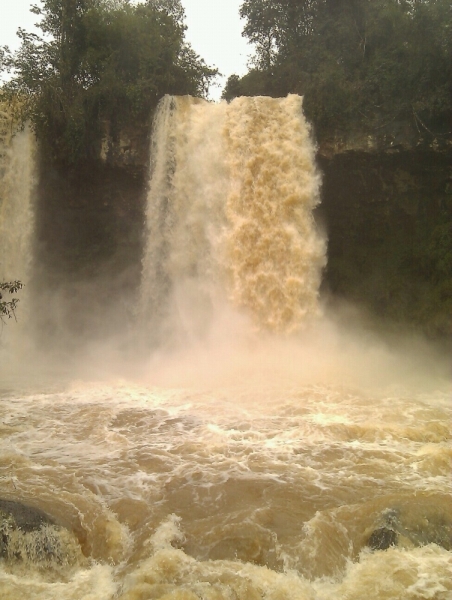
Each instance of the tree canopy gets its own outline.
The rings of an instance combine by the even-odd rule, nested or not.
[[[4,46],[0,52],[0,66],[12,72],[12,79],[2,86],[3,97],[22,97],[22,117],[31,119],[40,141],[47,146],[46,150],[57,159],[72,163],[89,156],[94,145],[98,143],[102,122],[106,120],[118,125],[128,122],[148,120],[152,110],[164,94],[177,94],[206,95],[209,83],[216,74],[216,70],[209,68],[185,40],[184,10],[179,0],[149,0],[134,5],[127,0],[41,0],[30,9],[40,18],[38,25],[41,36],[19,29],[18,34],[21,39],[21,48],[14,55]]]
[[[222,95],[226,100],[238,95],[264,94],[276,96],[297,93],[305,96],[304,107],[308,117],[315,123],[318,129],[331,131],[348,128],[351,122],[363,125],[367,128],[377,128],[396,120],[410,120],[421,133],[434,136],[447,134],[452,113],[452,52],[451,9],[449,0],[244,0],[239,13],[245,20],[244,34],[256,47],[253,68],[242,78],[231,76]]]

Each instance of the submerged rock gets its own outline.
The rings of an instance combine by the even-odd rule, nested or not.
[[[43,524],[48,524],[55,525],[55,521],[45,513],[39,509],[25,505],[15,501],[11,501],[0,499],[0,519],[2,523],[6,519],[12,519],[14,522],[16,527],[24,531],[32,531],[41,528]]]
[[[411,544],[415,547],[421,547],[430,544],[435,544],[449,551],[452,547],[452,522],[443,515],[434,513],[430,514],[425,514],[413,521],[402,515],[396,510],[391,509],[384,512],[380,521],[381,525],[373,531],[368,540],[366,545],[372,550],[384,550],[397,545],[407,543]]]
[[[371,535],[367,543],[367,544],[371,550],[385,550],[393,546],[397,546],[398,538],[397,533],[393,530],[387,527],[382,527],[375,530]]]
[[[81,555],[80,546],[71,532],[57,524],[54,519],[39,509],[25,505],[19,502],[0,499],[0,558],[10,562],[15,562],[19,561],[34,565],[54,563],[60,565],[74,564]]]

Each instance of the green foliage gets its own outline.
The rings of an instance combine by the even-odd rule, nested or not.
[[[271,78],[265,71],[257,69],[253,69],[241,78],[237,75],[233,74],[228,79],[222,94],[222,98],[229,101],[238,96],[269,95],[269,90],[271,86]]]
[[[18,34],[23,43],[14,56],[4,47],[0,56],[4,67],[13,72],[13,79],[3,86],[3,95],[12,97],[19,95],[23,100],[23,119],[30,118],[45,149],[55,159],[72,164],[90,156],[100,141],[102,122],[109,121],[113,129],[129,122],[149,121],[151,112],[164,94],[189,94],[203,97],[216,71],[208,67],[184,40],[184,12],[179,0],[149,0],[144,3],[132,4],[125,0],[40,0],[41,6],[33,6],[32,11],[41,18],[39,25],[42,37],[19,30]]]
[[[17,298],[13,298],[10,300],[3,300],[3,295],[1,292],[8,292],[9,294],[13,294],[17,293],[21,288],[22,290],[23,284],[19,281],[15,281],[11,282],[0,282],[0,322],[7,318],[16,318],[15,314],[15,310],[19,301]]]
[[[321,132],[348,129],[351,124],[375,130],[395,120],[410,120],[420,133],[429,136],[448,135],[452,113],[452,53],[451,10],[449,0],[310,0],[244,0],[240,12],[246,23],[243,34],[255,45],[254,70],[241,79],[234,75],[227,83],[223,97],[230,99],[237,95],[265,94],[275,96],[297,93],[305,96],[304,108],[307,115]],[[256,85],[254,93],[251,84],[252,80]]]

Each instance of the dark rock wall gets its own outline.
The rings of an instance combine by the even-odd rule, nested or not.
[[[432,337],[448,337],[452,331],[452,150],[429,147],[408,149],[391,145],[385,149],[375,145],[364,151],[368,141],[357,139],[351,144],[321,145],[318,158],[323,173],[322,204],[316,213],[328,234],[328,263],[324,276],[323,292],[331,297],[347,300],[388,321],[425,332]],[[75,169],[41,162],[37,220],[37,240],[35,268],[35,281],[42,299],[40,323],[47,336],[63,327],[76,337],[103,335],[113,327],[117,332],[131,319],[139,285],[144,238],[145,202],[148,173],[149,135],[145,128],[114,134],[107,127],[100,157]],[[56,310],[48,310],[54,302]]]
[[[60,276],[69,272],[73,275],[97,275],[100,265],[104,268],[114,257],[115,261],[114,269],[121,269],[140,260],[141,249],[146,173],[143,168],[129,169],[106,165],[98,161],[72,170],[41,164],[38,206],[38,246],[37,251],[41,262]]]
[[[141,273],[144,214],[148,168],[143,164],[121,164],[94,159],[91,163],[72,168],[41,163],[38,189],[34,281],[35,297],[40,299],[36,308],[39,315],[37,321],[40,341],[48,339],[52,346],[60,338],[66,349],[77,345],[83,340],[103,338],[109,335],[119,335],[128,326],[134,309]]]
[[[322,205],[319,212],[328,234],[328,263],[325,275],[325,289],[332,294],[364,307],[377,316],[424,332],[431,337],[443,337],[452,334],[452,153],[417,149],[409,151],[363,152],[347,152],[327,158],[319,156],[319,160],[323,173]]]

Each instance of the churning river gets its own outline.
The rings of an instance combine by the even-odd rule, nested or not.
[[[363,329],[353,309],[340,316],[324,312],[318,295],[326,243],[311,214],[319,199],[320,180],[315,167],[314,150],[298,96],[281,100],[244,98],[214,106],[187,98],[165,98],[155,121],[147,219],[148,242],[143,260],[143,279],[127,350],[99,342],[88,347],[83,357],[44,356],[21,341],[3,351],[0,393],[0,498],[40,509],[56,521],[33,531],[0,531],[0,598],[9,600],[448,600],[452,597],[451,387],[446,359],[418,339],[385,341]],[[21,137],[16,146],[26,155]]]

